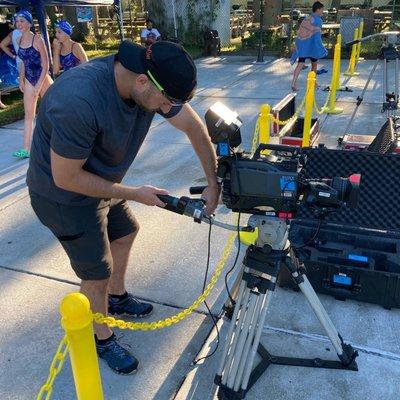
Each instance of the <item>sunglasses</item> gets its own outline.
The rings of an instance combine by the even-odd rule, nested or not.
[[[171,105],[176,106],[180,106],[187,102],[188,101],[184,101],[176,99],[170,96],[166,93],[164,88],[162,86],[155,78],[149,70],[147,70],[147,74],[150,79],[152,82],[162,94],[165,97],[170,101]]]

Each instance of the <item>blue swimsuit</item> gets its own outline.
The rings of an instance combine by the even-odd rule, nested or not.
[[[73,47],[75,43],[73,43],[71,48],[71,52],[70,53],[66,55],[61,55],[60,53],[60,63],[64,72],[72,68],[77,66],[81,63],[79,59],[73,54]]]
[[[40,52],[33,47],[34,40],[35,36],[33,36],[32,43],[30,47],[26,48],[19,47],[18,52],[18,56],[24,64],[25,70],[25,77],[34,87],[39,80],[42,70],[41,59]]]

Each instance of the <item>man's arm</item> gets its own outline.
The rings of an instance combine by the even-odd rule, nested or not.
[[[116,183],[111,182],[83,169],[86,160],[69,159],[61,156],[51,149],[51,167],[53,179],[57,187],[66,190],[92,197],[99,198],[111,198],[131,200],[152,206],[156,205],[163,207],[166,205],[155,195],[160,194],[169,194],[165,190],[150,186],[131,187]]]
[[[12,35],[11,33],[5,37],[1,42],[0,45],[0,49],[10,57],[10,58],[15,59],[16,59],[16,55],[13,54],[10,50],[8,46],[12,43]]]
[[[203,197],[206,201],[206,211],[208,215],[212,214],[217,206],[219,197],[220,189],[217,180],[216,172],[217,166],[217,160],[215,151],[208,134],[205,126],[198,114],[194,111],[190,105],[185,104],[177,115],[167,120],[173,125],[173,126],[182,131],[187,135],[194,149],[200,160],[207,179],[208,185],[207,189],[203,193]]]

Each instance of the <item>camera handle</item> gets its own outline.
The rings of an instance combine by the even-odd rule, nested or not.
[[[253,156],[253,159],[257,159],[261,157],[260,156],[261,151],[266,150],[270,150],[278,152],[291,153],[294,155],[299,153],[299,148],[297,147],[285,145],[265,144],[260,144],[256,150]]]

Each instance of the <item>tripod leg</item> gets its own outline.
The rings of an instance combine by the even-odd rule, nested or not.
[[[396,110],[398,105],[399,99],[399,64],[399,60],[400,59],[396,58],[395,63],[395,98]]]
[[[227,341],[228,351],[227,360],[224,362],[221,382],[226,385],[230,372],[230,367],[232,364],[233,356],[234,358],[237,345],[243,325],[247,310],[248,303],[250,294],[250,289],[246,287],[246,283],[244,282],[245,287],[244,294],[242,298],[242,302],[236,304],[235,308],[238,308],[238,312],[240,312],[238,320],[234,319],[231,320],[231,324],[233,325],[233,330],[231,338]]]
[[[239,333],[239,337],[237,345],[235,350],[233,354],[232,363],[230,366],[229,374],[227,382],[227,386],[232,389],[234,385],[240,363],[242,358],[246,340],[249,334],[250,334],[251,324],[259,297],[259,296],[253,293],[250,293],[250,298],[243,324],[241,331]]]
[[[350,129],[353,123],[353,121],[357,112],[359,107],[364,99],[365,93],[373,76],[378,65],[380,60],[381,59],[377,58],[373,67],[371,70],[366,83],[362,91],[361,95],[357,97],[357,102],[352,114],[347,125],[345,129],[344,134],[345,135],[350,133]],[[383,94],[384,98],[383,103],[385,103],[386,96],[385,89],[384,87],[383,91],[385,92]],[[383,65],[384,71],[384,78],[385,76],[385,60]]]
[[[259,294],[257,301],[254,311],[248,335],[245,342],[244,347],[243,353],[241,357],[236,376],[234,383],[234,391],[238,391],[240,387],[242,380],[243,373],[247,364],[247,360],[249,356],[249,352],[251,348],[252,343],[258,327],[259,323],[260,314],[264,301],[265,294]]]
[[[242,281],[240,284],[237,300],[236,306],[234,310],[228,333],[226,337],[225,342],[223,353],[219,367],[217,371],[217,375],[222,376],[223,368],[224,370],[225,362],[227,357],[231,342],[235,327],[236,327],[236,321],[244,299],[243,300],[244,293],[246,286],[246,282]],[[244,314],[242,313],[241,317],[243,318]]]
[[[289,268],[300,289],[305,296],[317,317],[327,334],[338,355],[339,358],[344,365],[349,365],[353,363],[358,354],[350,345],[344,343],[342,338],[331,320],[306,276],[292,264],[288,263]]]
[[[387,62],[385,58],[383,61],[383,83],[382,87],[383,91],[383,103],[386,103],[387,85]]]
[[[257,328],[251,349],[246,361],[243,378],[242,380],[241,389],[247,390],[248,385],[251,373],[253,369],[254,360],[258,349],[260,340],[266,317],[267,311],[272,294],[272,293],[269,289],[263,299],[263,303],[261,308],[259,321],[258,322]]]

